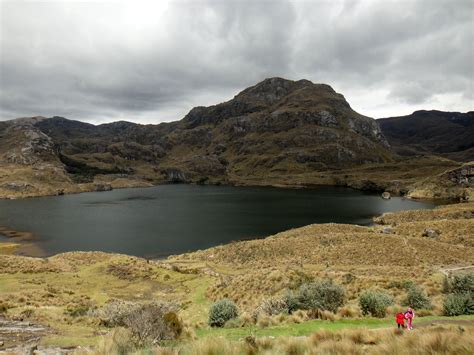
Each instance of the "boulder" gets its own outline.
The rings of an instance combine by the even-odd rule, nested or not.
[[[95,183],[94,186],[94,191],[99,192],[107,191],[111,191],[113,189],[111,185],[106,183]]]
[[[426,228],[421,236],[431,238],[436,238],[440,236],[440,231],[435,229],[430,228]]]
[[[391,198],[391,196],[389,192],[385,191],[386,192],[383,192],[381,196],[382,198],[387,200]]]

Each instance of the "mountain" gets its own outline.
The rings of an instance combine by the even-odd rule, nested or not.
[[[214,184],[292,186],[306,186],[326,184],[348,186],[369,190],[388,190],[398,194],[408,191],[408,185],[429,174],[441,173],[450,168],[456,168],[460,165],[447,159],[428,158],[400,163],[400,158],[394,153],[375,120],[359,114],[353,110],[343,96],[324,84],[315,84],[307,80],[292,81],[279,78],[270,78],[244,90],[228,101],[209,107],[194,107],[182,120],[154,125],[144,125],[121,121],[107,124],[95,125],[59,117],[46,118],[42,117],[24,118],[0,123],[0,196],[6,197],[48,195],[122,187],[143,186],[173,182]]]
[[[384,135],[397,153],[404,156],[435,154],[459,161],[470,161],[474,160],[474,111],[465,113],[455,112],[446,112],[433,110],[429,111],[421,110],[407,116],[385,118],[377,120]]]

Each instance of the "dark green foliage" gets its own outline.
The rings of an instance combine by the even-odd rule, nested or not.
[[[451,281],[451,292],[456,293],[474,293],[474,274],[470,273],[470,274],[461,275],[457,276],[454,276]]]
[[[474,313],[474,300],[471,293],[458,293],[456,294],[451,294],[446,297],[443,305],[444,310],[444,314],[448,316],[456,316],[465,314],[469,315]]]
[[[121,169],[116,168],[112,169],[103,169],[88,165],[84,163],[71,158],[63,154],[59,153],[58,156],[61,161],[65,166],[66,171],[71,174],[74,180],[79,183],[86,182],[92,182],[95,175],[100,174],[115,174],[122,173]]]
[[[401,288],[406,289],[404,290],[409,290],[411,288],[415,285],[413,281],[411,280],[402,280],[400,284]]]
[[[288,293],[285,297],[289,313],[290,313],[298,309],[311,310],[326,310],[335,312],[344,304],[345,298],[345,289],[340,285],[333,283],[332,280],[316,280],[314,282],[303,284],[296,293]]]
[[[209,311],[209,317],[208,324],[213,327],[222,327],[226,322],[230,320],[238,317],[238,311],[237,307],[233,301],[228,299],[221,299],[212,305]]]
[[[402,302],[403,305],[413,307],[411,308],[418,309],[431,309],[432,307],[431,301],[422,288],[421,288],[417,286],[413,286],[408,290],[406,299]]]
[[[406,280],[396,281],[392,281],[388,283],[387,287],[389,288],[393,288],[409,290],[410,288],[414,286],[414,282],[412,280],[408,280],[404,279]]]
[[[369,290],[362,293],[359,299],[359,304],[363,314],[366,315],[371,315],[375,317],[385,317],[386,313],[386,308],[394,303],[393,297],[387,293],[383,292]]]

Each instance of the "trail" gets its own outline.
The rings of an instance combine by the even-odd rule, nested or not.
[[[449,276],[450,274],[450,272],[455,271],[463,270],[467,269],[474,268],[474,265],[470,265],[472,266],[467,266],[451,268],[440,268],[442,269],[438,270],[446,276]]]

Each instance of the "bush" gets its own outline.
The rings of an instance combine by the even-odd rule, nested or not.
[[[121,302],[113,302],[108,304],[93,314],[99,317],[103,325],[114,327],[120,326],[129,329],[131,336],[131,340],[135,346],[141,347],[146,345],[158,343],[163,340],[168,340],[177,338],[181,333],[183,329],[183,325],[176,313],[177,307],[173,304],[161,302],[143,303]]]
[[[332,280],[326,280],[322,281],[319,280],[301,285],[297,293],[289,293],[285,296],[285,300],[289,312],[291,313],[297,309],[310,310],[327,310],[335,313],[344,303],[345,299],[345,289],[340,285],[333,283]]]
[[[269,298],[271,299],[266,299],[253,311],[252,316],[253,322],[257,321],[260,315],[274,316],[279,314],[288,312],[288,308],[287,303],[285,298]]]
[[[446,297],[443,304],[443,313],[448,316],[455,316],[467,314],[467,315],[474,314],[474,302],[472,294],[466,293],[458,293],[456,294],[451,294]]]
[[[385,317],[386,313],[386,308],[394,303],[394,300],[392,296],[384,292],[370,291],[365,291],[359,298],[359,304],[362,311],[363,315],[371,315],[375,317]]]
[[[453,278],[451,282],[451,292],[454,293],[474,293],[474,274],[470,274],[462,275],[453,277]]]
[[[223,299],[214,303],[211,307],[209,311],[209,317],[208,324],[212,327],[221,327],[228,321],[237,317],[238,315],[238,311],[237,307],[234,302],[228,299]]]
[[[408,306],[415,309],[431,309],[432,307],[431,301],[424,291],[424,290],[417,286],[413,286],[408,290],[406,299],[402,302],[403,305]]]

